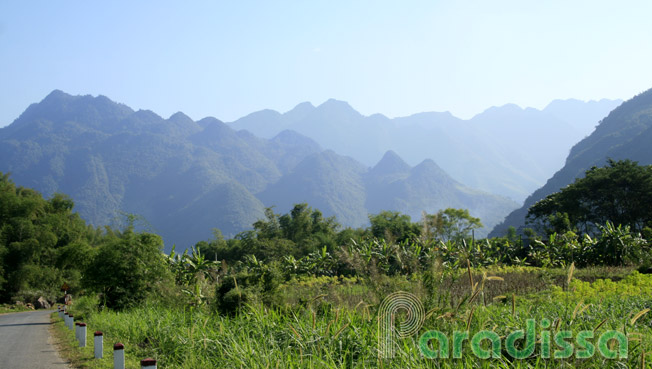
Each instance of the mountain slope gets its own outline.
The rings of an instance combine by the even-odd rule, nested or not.
[[[454,208],[471,209],[473,215],[481,218],[485,227],[477,232],[477,236],[484,236],[496,224],[501,221],[506,213],[513,209],[516,203],[506,198],[469,188],[456,181],[440,168],[434,161],[427,159],[416,166],[411,168],[394,153],[390,151],[386,153],[382,160],[363,177],[367,188],[367,207],[371,213],[377,213],[386,209],[396,210],[409,215],[415,220],[420,219],[422,212],[434,213],[441,209]],[[386,195],[392,193],[391,197]]]
[[[516,203],[506,198],[471,189],[454,180],[431,160],[427,159],[415,167],[411,167],[394,152],[388,151],[373,168],[367,169],[351,158],[341,156],[329,150],[309,156],[292,171],[260,194],[259,198],[268,206],[276,206],[276,211],[288,212],[295,203],[305,202],[319,209],[327,216],[336,215],[339,221],[348,226],[364,226],[368,224],[368,214],[374,214],[384,210],[398,211],[410,215],[414,221],[421,219],[422,212],[433,213],[449,207],[469,209],[473,215],[481,218],[485,227],[476,234],[482,237],[509,212],[516,207]]]
[[[307,157],[288,174],[262,192],[259,197],[266,206],[275,206],[277,212],[288,212],[294,204],[306,202],[311,206],[320,210],[327,216],[336,215],[340,223],[357,228],[367,224],[367,212],[364,201],[366,195],[364,186],[362,182],[362,176],[366,168],[351,158],[340,156],[332,151],[325,151]]]
[[[364,117],[345,102],[331,99],[316,107],[308,103],[303,103],[283,114],[268,110],[254,113],[229,124],[236,129],[245,129],[263,137],[271,137],[282,130],[291,129],[315,140],[323,147],[354,158],[367,165],[371,165],[388,150],[394,151],[413,166],[428,158],[436,159],[439,165],[454,178],[469,186],[522,201],[527,195],[540,186],[562,165],[571,146],[590,133],[600,117],[604,116],[621,101],[604,100],[586,103],[575,100],[555,101],[542,111],[530,108],[522,109],[514,105],[491,108],[469,120],[461,120],[448,113],[421,113],[406,117],[391,119],[379,114]]]
[[[179,112],[166,120],[149,111],[134,111],[105,97],[71,96],[59,91],[54,91],[41,102],[30,106],[13,124],[0,130],[0,171],[11,172],[16,183],[35,188],[48,196],[55,192],[62,192],[72,196],[81,215],[95,225],[112,224],[122,211],[142,215],[164,238],[168,248],[175,242],[182,248],[211,235],[211,228],[218,227],[228,236],[246,229],[263,214],[264,206],[254,195],[280,178],[305,157],[321,150],[316,143],[299,135],[283,134],[272,140],[262,140],[244,132],[237,132],[217,119],[208,118],[196,122]]]
[[[296,203],[305,202],[329,215],[335,215],[344,226],[366,226],[369,214],[385,210],[403,211],[418,221],[422,211],[434,212],[447,207],[467,208],[488,226],[495,224],[518,205],[513,201],[469,188],[454,180],[432,160],[426,160],[413,168],[394,152],[386,152],[380,162],[371,169],[352,158],[323,150],[316,142],[292,130],[283,130],[269,139],[258,137],[246,130],[237,131],[215,118],[205,118],[196,122],[179,112],[166,119],[148,110],[134,111],[103,96],[71,96],[59,91],[54,91],[39,103],[31,105],[13,124],[0,130],[0,172],[11,172],[13,180],[20,185],[32,187],[49,196],[55,192],[68,193],[76,203],[76,211],[94,225],[115,224],[124,212],[140,215],[148,228],[162,235],[167,249],[176,243],[180,249],[210,237],[212,228],[219,228],[227,237],[250,228],[252,223],[263,217],[265,206],[276,206],[277,211],[286,212]],[[299,121],[312,112],[327,109],[329,118],[341,120],[347,117],[359,117],[348,104],[332,101],[320,108],[303,103],[289,115],[288,122]],[[373,116],[369,127],[388,118]]]
[[[594,166],[604,166],[609,157],[616,160],[625,159],[630,159],[645,165],[652,164],[652,149],[650,149],[652,140],[652,89],[651,89],[625,102],[606,116],[596,128],[592,134],[581,141],[572,148],[564,166],[549,179],[546,184],[526,199],[524,206],[511,213],[502,224],[498,225],[491,233],[492,237],[504,234],[509,226],[519,228],[524,226],[528,208],[538,201],[572,183],[575,179],[584,175],[585,171]]]

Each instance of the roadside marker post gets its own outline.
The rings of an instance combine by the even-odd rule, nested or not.
[[[77,328],[78,330],[79,347],[86,347],[87,335],[87,324],[82,322],[83,323],[79,323]]]
[[[114,359],[114,369],[125,369],[125,364],[124,345],[121,343],[118,343],[114,344],[114,351],[113,355]]]
[[[94,358],[99,359],[103,358],[103,333],[99,331],[95,331],[97,332],[94,332]]]
[[[74,316],[70,314],[68,316],[68,328],[71,330],[75,329],[74,328]]]
[[[148,358],[141,360],[141,369],[157,369],[157,363],[156,359]]]

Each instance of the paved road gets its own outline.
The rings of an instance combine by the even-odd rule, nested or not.
[[[49,315],[54,311],[48,310],[35,311],[0,315],[0,369],[33,369],[42,368],[69,369],[68,365],[59,356],[55,347],[51,342],[49,329],[51,325]]]

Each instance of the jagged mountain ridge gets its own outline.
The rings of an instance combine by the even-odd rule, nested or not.
[[[625,102],[606,116],[595,129],[593,133],[575,145],[570,152],[563,167],[558,171],[540,188],[527,198],[523,206],[515,210],[500,224],[493,229],[490,236],[502,236],[511,225],[518,229],[525,227],[525,217],[530,206],[549,195],[572,183],[577,178],[583,177],[585,172],[593,166],[604,166],[609,158],[616,160],[628,159],[637,161],[642,165],[652,165],[652,88]]]
[[[345,102],[332,99],[316,107],[309,103],[303,103],[283,114],[269,109],[256,112],[230,123],[235,129],[246,129],[262,137],[270,137],[285,129],[291,129],[313,139],[323,147],[354,158],[370,166],[386,151],[393,150],[410,164],[415,165],[428,158],[434,159],[452,177],[472,187],[521,201],[534,190],[539,187],[562,165],[571,146],[590,133],[600,119],[619,104],[620,100],[605,100],[586,102],[575,100],[555,100],[542,110],[524,109],[512,104],[490,108],[469,120],[458,119],[449,113],[422,113],[391,119],[379,114],[364,116]]]
[[[367,225],[367,215],[386,210],[398,211],[410,215],[415,221],[420,219],[423,211],[430,213],[450,207],[470,209],[472,214],[481,218],[485,227],[476,234],[483,236],[516,204],[509,199],[469,188],[456,181],[447,174],[430,159],[425,160],[417,166],[411,167],[392,151],[388,151],[374,167],[368,169],[350,157],[341,156],[330,150],[310,155],[290,173],[261,193],[259,197],[267,205],[276,205],[279,211],[288,211],[294,203],[307,202],[322,210],[326,215],[335,214],[346,224],[357,226]]]
[[[149,111],[134,111],[105,97],[71,96],[55,90],[40,103],[31,105],[14,123],[0,130],[0,171],[12,173],[12,178],[20,185],[36,188],[47,196],[55,192],[69,193],[76,203],[76,208],[87,220],[96,225],[112,224],[121,211],[141,215],[165,238],[167,248],[174,242],[183,247],[210,236],[211,228],[217,227],[229,236],[247,228],[263,215],[264,205],[254,195],[269,184],[276,181],[307,154],[321,151],[320,147],[310,139],[285,133],[272,140],[262,140],[244,132],[237,132],[216,118],[206,118],[196,122],[179,112],[166,120]]]
[[[249,228],[253,222],[262,217],[265,206],[276,206],[277,210],[288,210],[294,203],[305,202],[323,211],[326,216],[335,215],[344,226],[366,225],[368,213],[383,210],[400,210],[418,218],[422,210],[432,212],[451,206],[468,208],[489,227],[518,205],[510,200],[467,188],[451,178],[431,160],[412,168],[394,153],[388,153],[372,170],[352,158],[325,151],[314,141],[294,131],[284,130],[269,139],[258,137],[246,130],[237,131],[215,118],[205,118],[196,122],[181,112],[165,119],[148,110],[135,111],[104,96],[73,96],[55,90],[39,103],[33,104],[10,125],[0,129],[0,172],[10,172],[16,184],[35,188],[48,196],[55,192],[67,193],[75,200],[76,208],[85,219],[96,225],[111,224],[124,212],[140,215],[149,223],[149,227],[163,236],[167,250],[175,243],[181,249],[210,236],[213,226],[230,236]],[[312,108],[305,105],[293,113],[296,120]],[[333,114],[350,114],[341,105]]]

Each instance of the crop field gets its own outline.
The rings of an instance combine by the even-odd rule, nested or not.
[[[93,360],[92,343],[87,348],[68,350],[80,367],[112,368],[111,353],[113,342],[125,344],[128,366],[137,368],[140,358],[155,357],[161,368],[439,368],[647,368],[652,334],[652,314],[648,313],[652,300],[652,276],[624,268],[551,269],[524,267],[503,268],[469,269],[453,272],[433,272],[426,276],[384,278],[372,285],[362,279],[329,277],[313,277],[293,280],[280,286],[275,309],[253,303],[244,305],[234,314],[217,314],[208,306],[178,308],[160,307],[150,304],[124,311],[96,310],[97,302],[91,297],[79,299],[69,311],[89,325],[89,335],[98,330],[105,334],[105,359]],[[417,296],[424,306],[423,324],[416,333],[408,337],[394,337],[393,358],[384,357],[379,347],[379,307],[385,294],[392,290],[407,291]],[[469,332],[470,337],[482,330],[494,332],[502,339],[499,358],[480,358],[473,352],[468,340],[461,347],[461,358],[455,358],[452,351],[448,358],[427,358],[419,347],[419,337],[428,331],[440,331],[452,337],[454,331]],[[525,359],[512,358],[505,348],[505,339],[511,332],[525,329],[529,318],[536,321],[535,351]],[[627,337],[626,358],[606,358],[597,348],[599,336],[608,331],[620,332]],[[548,331],[553,338],[559,331],[569,331],[573,354],[565,358],[554,358],[554,350],[562,350],[552,339],[552,358],[544,358],[542,336]],[[580,346],[575,339],[582,332],[593,332],[588,345]],[[58,323],[58,332],[69,339],[73,334]],[[594,347],[590,358],[578,358],[582,351],[591,351],[591,343]],[[398,322],[409,317],[399,310],[394,318]],[[606,345],[615,353],[618,348],[616,339]],[[434,340],[427,344],[432,351],[438,351]],[[488,341],[480,346],[488,349]]]

